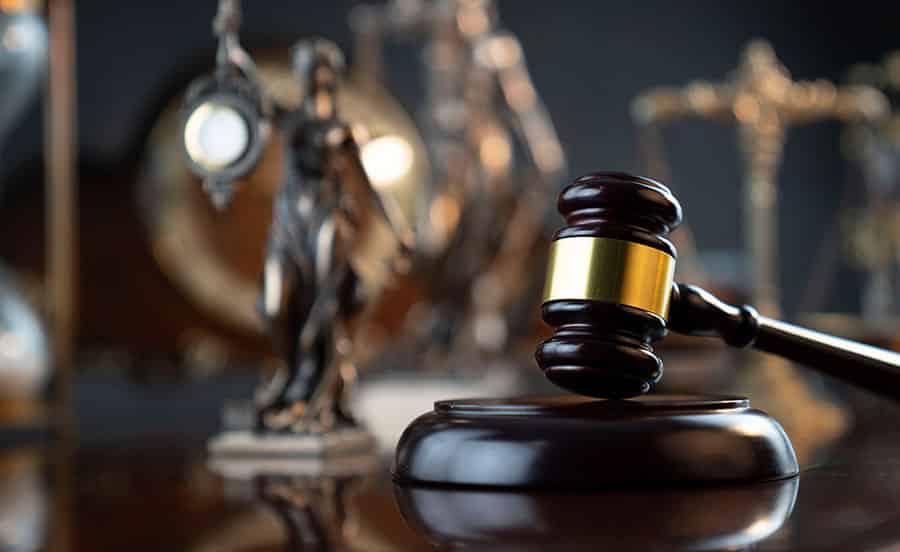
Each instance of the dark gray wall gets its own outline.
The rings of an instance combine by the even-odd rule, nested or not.
[[[652,0],[614,3],[591,0],[501,0],[502,21],[522,39],[533,76],[556,122],[575,175],[598,169],[635,170],[634,139],[628,116],[629,101],[637,92],[657,84],[681,84],[696,78],[721,78],[736,65],[741,48],[753,37],[767,37],[795,77],[841,79],[851,63],[879,59],[886,51],[900,46],[900,5],[880,2],[826,3],[821,2]],[[209,28],[216,0],[125,2],[118,0],[82,0],[78,2],[80,155],[86,163],[115,166],[133,159],[150,113],[188,70],[207,63],[213,44]],[[786,305],[793,310],[811,273],[815,251],[831,221],[847,173],[838,148],[839,127],[831,122],[798,129],[791,134],[781,181],[782,211],[787,220],[781,231]],[[733,134],[726,129],[694,124],[674,127],[668,133],[674,182],[702,248],[737,248],[741,244],[738,167]],[[285,42],[314,33],[332,37],[345,47],[350,45],[345,16],[353,1],[295,1],[246,0],[246,37],[248,43]],[[38,157],[40,145],[40,117],[36,106],[2,156],[5,169]],[[404,55],[391,76],[399,96],[414,110],[418,87],[414,56]],[[853,293],[844,293],[841,304],[852,308]],[[852,288],[856,280],[844,273],[844,288]]]

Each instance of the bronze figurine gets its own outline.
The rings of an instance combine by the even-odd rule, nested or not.
[[[284,133],[288,167],[285,180],[275,199],[272,225],[264,268],[261,312],[286,363],[286,371],[276,376],[257,396],[258,429],[293,430],[353,422],[340,405],[349,363],[348,322],[361,308],[368,293],[401,267],[395,263],[398,248],[404,248],[400,223],[370,184],[349,126],[338,117],[336,98],[338,80],[344,67],[343,56],[334,44],[320,39],[302,42],[295,47],[293,58],[297,75],[306,91],[301,109],[287,118]]]
[[[515,338],[532,334],[540,284],[532,267],[541,263],[541,241],[553,233],[547,224],[552,199],[567,170],[565,157],[551,119],[529,75],[521,42],[501,25],[495,0],[391,0],[381,5],[361,5],[353,12],[352,23],[356,37],[357,70],[364,81],[378,82],[383,76],[381,53],[385,37],[392,35],[422,40],[425,95],[420,121],[434,173],[424,185],[416,218],[416,268],[429,276],[421,319],[414,316],[416,349],[427,356],[430,367],[446,359],[449,353],[463,349],[492,354],[511,350]]]
[[[393,208],[371,186],[349,125],[337,113],[337,94],[344,67],[343,55],[336,45],[324,39],[303,40],[294,47],[291,58],[303,99],[298,109],[271,108],[262,88],[256,82],[251,58],[237,45],[238,2],[222,0],[215,25],[221,46],[216,77],[197,86],[203,91],[191,97],[183,123],[184,148],[192,168],[204,179],[204,187],[217,207],[224,208],[234,198],[236,180],[254,170],[268,128],[278,128],[285,159],[284,179],[276,195],[262,277],[262,293],[257,306],[283,362],[272,378],[256,392],[254,433],[265,435],[321,434],[357,425],[342,405],[349,379],[354,378],[350,325],[366,303],[402,265],[408,239]]]

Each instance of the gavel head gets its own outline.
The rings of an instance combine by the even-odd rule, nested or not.
[[[649,392],[662,376],[662,362],[653,349],[653,343],[664,336],[677,254],[667,235],[681,222],[681,207],[667,187],[651,179],[620,173],[596,173],[579,178],[561,191],[558,207],[567,224],[555,234],[551,248],[542,309],[543,320],[555,329],[554,335],[538,347],[535,358],[547,377],[558,386],[583,395],[606,398],[625,398]]]

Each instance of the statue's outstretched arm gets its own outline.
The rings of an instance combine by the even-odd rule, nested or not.
[[[544,184],[555,192],[567,172],[567,162],[553,123],[546,108],[532,82],[518,38],[507,32],[498,32],[480,40],[476,46],[476,61],[492,72],[496,77],[502,96],[507,118],[511,127],[527,151]]]
[[[391,198],[378,193],[372,185],[362,163],[358,146],[350,133],[346,132],[344,139],[334,149],[334,168],[337,174],[342,199],[341,206],[345,211],[350,222],[358,232],[364,232],[380,219],[387,225],[403,251],[407,251],[413,242],[411,232],[399,208]],[[345,203],[344,198],[350,200]]]

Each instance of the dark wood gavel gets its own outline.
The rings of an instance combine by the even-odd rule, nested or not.
[[[606,398],[628,398],[649,392],[662,376],[663,364],[652,346],[670,330],[694,336],[717,336],[733,347],[751,347],[772,353],[887,397],[900,399],[900,354],[846,340],[762,316],[751,305],[731,306],[696,286],[673,282],[677,250],[666,237],[682,221],[681,205],[665,185],[651,179],[619,173],[597,173],[582,177],[564,189],[559,198],[559,210],[568,223],[554,237],[542,309],[543,320],[556,329],[554,335],[538,347],[535,358],[549,379],[561,387],[583,395]]]

